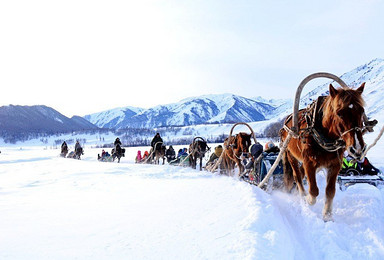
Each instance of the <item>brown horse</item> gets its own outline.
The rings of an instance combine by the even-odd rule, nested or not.
[[[243,155],[248,154],[249,147],[251,144],[251,134],[243,133],[245,132],[241,132],[235,136],[228,137],[224,142],[224,146],[226,149],[222,152],[224,152],[223,159],[225,163],[225,167],[230,171],[234,169],[235,164],[238,166],[239,170],[239,174],[240,174],[244,171],[244,167],[241,162],[241,158],[239,158]]]
[[[154,157],[154,162],[155,164],[159,164],[160,158],[164,159],[162,164],[164,165],[165,159],[166,146],[161,142],[159,142],[155,144]]]
[[[359,88],[355,90],[347,88],[343,89],[335,89],[331,84],[329,87],[329,95],[323,98],[322,103],[316,105],[314,110],[303,109],[299,111],[298,115],[299,123],[299,138],[292,138],[283,157],[284,169],[284,180],[287,190],[292,190],[294,180],[301,196],[306,196],[307,202],[311,205],[315,204],[319,191],[316,181],[316,173],[319,168],[323,168],[327,169],[327,181],[325,193],[326,197],[325,203],[322,214],[324,221],[332,220],[332,206],[335,193],[337,176],[341,168],[343,155],[346,149],[350,155],[357,159],[361,157],[366,147],[362,136],[364,129],[363,125],[364,103],[362,96],[365,82]],[[309,194],[307,195],[303,186],[302,179],[306,176],[309,187]],[[287,138],[288,134],[287,130],[283,128],[281,131],[281,137],[283,141]],[[292,117],[287,117],[285,124],[288,128],[292,128]],[[311,117],[311,112],[315,111]]]

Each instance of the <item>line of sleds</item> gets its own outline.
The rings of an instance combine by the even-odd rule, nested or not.
[[[202,167],[203,159],[206,153],[210,151],[210,147],[208,147],[207,141],[201,137],[195,137],[192,142],[189,146],[189,148],[183,148],[179,149],[177,155],[171,144],[167,150],[158,132],[153,139],[151,143],[151,148],[149,152],[145,151],[144,155],[142,155],[140,149],[137,153],[135,160],[136,163],[140,163],[159,164],[161,159],[163,160],[162,164],[164,164],[166,159],[169,165],[173,165],[196,168],[198,160],[200,163],[200,170]]]
[[[183,148],[179,149],[178,154],[175,152],[171,144],[167,150],[165,145],[161,143],[158,144],[162,146],[156,151],[156,144],[154,149],[153,147],[149,151],[145,151],[142,155],[140,150],[138,151],[135,159],[135,163],[142,164],[160,164],[160,160],[161,158],[164,165],[166,160],[169,165],[175,165],[180,166],[187,167],[191,166],[191,163],[189,155],[187,151],[187,148]],[[158,150],[158,155],[156,154]]]
[[[78,140],[75,145],[74,151],[69,151],[67,143],[64,141],[61,146],[61,149],[60,156],[64,158],[69,158],[81,160],[81,155],[85,154],[84,153],[84,151],[79,142]]]
[[[120,161],[121,157],[125,157],[125,148],[122,147],[122,144],[119,138],[116,138],[115,142],[114,143],[114,147],[111,151],[111,153],[109,153],[103,149],[101,155],[99,153],[97,159],[101,162],[114,162],[117,158],[117,162],[120,163]]]
[[[112,149],[110,154],[103,149],[101,154],[102,155],[98,154],[98,161],[103,162],[114,162],[117,158],[117,161],[119,164],[121,157],[125,157],[125,148],[121,148],[121,147],[119,144],[118,146]]]
[[[163,165],[165,160],[171,165],[196,168],[196,163],[200,161],[201,164],[200,169],[227,175],[234,175],[234,170],[241,171],[238,176],[240,180],[244,181],[257,186],[262,182],[273,165],[278,158],[280,148],[271,141],[267,142],[264,147],[256,141],[252,144],[252,139],[254,135],[253,131],[247,123],[238,123],[233,126],[230,135],[231,137],[226,139],[223,145],[219,145],[215,147],[205,165],[202,165],[203,158],[210,149],[203,137],[195,137],[188,149],[184,148],[180,149],[176,157],[172,144],[167,150],[165,145],[161,142],[156,143],[149,153],[146,151],[142,157],[139,150],[136,159],[136,163],[140,163],[159,164],[159,159],[163,159]],[[338,176],[337,181],[341,190],[344,190],[351,185],[359,183],[365,183],[373,185],[377,187],[384,184],[384,177],[380,170],[371,165],[369,161],[366,157],[360,162],[355,161],[346,155],[343,161],[343,167]],[[266,185],[267,189],[281,189],[284,185],[283,175],[284,171],[282,162],[280,161],[274,170],[271,177]],[[233,128],[238,125],[246,125],[251,131],[251,135],[244,132],[232,135]],[[243,147],[243,143],[248,144]]]

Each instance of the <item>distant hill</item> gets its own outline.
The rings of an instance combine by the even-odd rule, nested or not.
[[[77,116],[70,118],[68,118],[52,108],[42,105],[28,106],[11,105],[0,107],[0,131],[9,133],[32,132],[43,132],[47,133],[52,132],[64,132],[80,130],[98,129],[98,127],[81,117]]]
[[[134,108],[130,107],[113,109],[98,113],[87,115],[84,118],[96,125],[103,128],[123,128],[127,127],[140,128],[151,128],[167,126],[185,126],[201,124],[224,123],[230,123],[242,121],[250,122],[266,120],[275,108],[268,104],[232,94],[222,94],[220,95],[208,95],[184,99],[177,103],[167,104],[148,109]]]

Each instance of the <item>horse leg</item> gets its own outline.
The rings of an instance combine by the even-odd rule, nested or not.
[[[316,202],[316,198],[319,194],[319,191],[316,180],[316,171],[317,167],[316,166],[313,162],[304,160],[303,165],[304,171],[306,175],[308,183],[309,189],[308,193],[309,193],[306,197],[306,199],[309,205],[314,205]]]
[[[336,182],[338,173],[340,170],[340,165],[338,165],[328,169],[327,178],[327,182],[325,194],[326,198],[325,203],[322,214],[323,215],[323,219],[325,222],[329,221],[333,221],[332,211],[333,207],[333,199],[335,195],[336,191]]]
[[[202,171],[202,159],[204,158],[200,157],[200,171]]]
[[[195,155],[193,155],[189,158],[191,159],[192,168],[195,169],[196,169],[196,163],[197,157],[196,159]]]
[[[293,172],[293,177],[295,182],[296,182],[299,193],[302,197],[306,196],[306,192],[303,185],[302,178],[303,175],[300,168],[298,160],[291,155],[291,153],[287,152],[287,158],[292,168]]]

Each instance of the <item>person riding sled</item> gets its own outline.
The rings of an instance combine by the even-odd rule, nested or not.
[[[135,160],[135,163],[140,163],[143,159],[141,153],[141,152],[142,151],[138,150]]]
[[[223,151],[223,149],[222,145],[219,145],[214,148],[214,152],[211,155],[207,163],[207,164],[211,164],[212,163],[220,157]]]
[[[349,152],[345,151],[343,159],[342,168],[339,174],[342,175],[377,175],[380,171],[380,170],[373,166],[369,161],[367,157],[365,157],[361,160],[356,160],[351,157],[348,153]]]
[[[176,158],[175,150],[174,149],[172,145],[171,146],[170,144],[169,149],[168,148],[165,155],[167,159],[167,161],[168,163]]]

